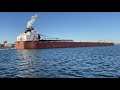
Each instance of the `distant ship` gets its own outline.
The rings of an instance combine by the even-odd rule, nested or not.
[[[15,43],[15,48],[18,49],[39,49],[54,48],[64,48],[79,47],[86,47],[101,46],[114,46],[114,43],[110,42],[109,43],[107,42],[76,42],[72,40],[63,40],[53,39],[55,40],[51,39],[44,39],[46,40],[41,39],[41,34],[37,33],[33,27],[32,26],[35,21],[37,17],[37,13],[36,15],[32,16],[30,20],[31,21],[28,21],[26,29],[24,33],[18,36],[17,37],[17,41]]]

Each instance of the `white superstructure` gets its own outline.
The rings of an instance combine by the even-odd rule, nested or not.
[[[26,31],[22,34],[18,36],[17,37],[17,41],[36,41],[40,40],[40,35],[36,32],[32,26],[35,21],[37,17],[37,13],[36,15],[31,17],[31,20],[29,20],[26,27]]]
[[[26,33],[20,34],[22,35],[17,36],[17,41],[38,41],[39,39],[39,34],[34,30],[30,31],[29,31]]]

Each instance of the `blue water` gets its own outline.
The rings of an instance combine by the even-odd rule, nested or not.
[[[17,77],[24,78],[115,78],[120,77],[120,46],[107,46],[105,47],[89,47],[69,48],[61,48],[47,49],[27,50],[21,50],[11,49],[1,48],[0,51],[0,78],[19,78]]]

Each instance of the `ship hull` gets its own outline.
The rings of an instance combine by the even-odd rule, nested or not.
[[[18,42],[15,42],[15,48],[18,49],[40,49],[55,48],[64,48],[79,47],[88,47],[103,46],[114,46],[114,43],[110,43],[98,42],[48,42],[34,41],[22,41]]]

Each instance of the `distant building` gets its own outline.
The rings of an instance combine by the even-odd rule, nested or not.
[[[2,47],[2,44],[0,44],[0,47]]]
[[[11,43],[6,42],[8,41],[4,41],[4,47],[13,47],[13,44]]]
[[[4,44],[0,43],[0,47],[4,47]]]

